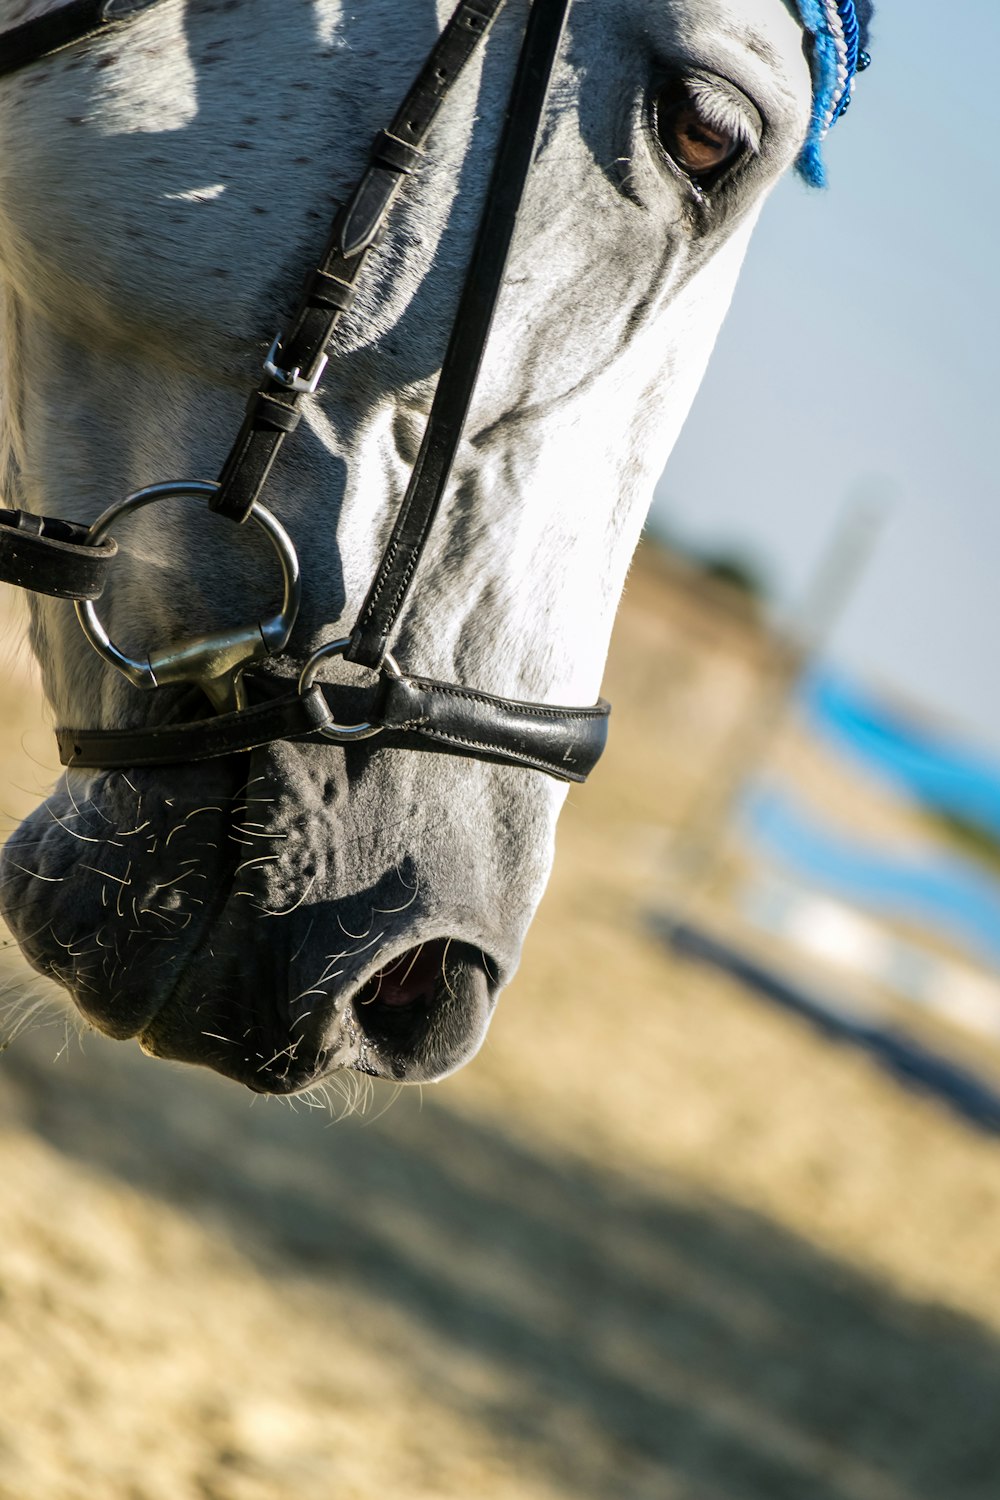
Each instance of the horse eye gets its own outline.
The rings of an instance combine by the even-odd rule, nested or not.
[[[681,170],[697,182],[710,177],[734,158],[743,144],[740,133],[715,119],[709,120],[704,107],[685,85],[675,83],[659,93],[654,106],[654,123],[659,142],[666,153]]]

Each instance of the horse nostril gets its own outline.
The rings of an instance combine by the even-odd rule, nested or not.
[[[368,1006],[377,1005],[395,1009],[408,1007],[431,998],[437,983],[444,976],[449,944],[443,940],[423,944],[397,958],[376,973],[361,990],[355,1000],[355,1005]]]
[[[487,1026],[494,999],[487,976],[484,955],[472,947],[451,940],[441,939],[422,944],[396,958],[372,976],[353,998],[353,1011],[366,1043],[356,1068],[399,1081],[431,1081],[456,1069],[478,1049]]]

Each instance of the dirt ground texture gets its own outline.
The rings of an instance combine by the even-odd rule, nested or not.
[[[1000,1146],[791,1018],[767,1009],[726,980],[669,958],[646,918],[659,899],[662,850],[758,667],[741,629],[726,650],[656,568],[640,562],[626,597],[607,685],[616,707],[611,750],[588,786],[570,794],[551,888],[482,1055],[458,1077],[422,1092],[377,1090],[364,1111],[334,1122],[324,1111],[259,1100],[212,1076],[144,1059],[135,1047],[79,1036],[55,1012],[18,1034],[0,1060],[0,1489],[1,1500],[384,1500],[995,1500],[1000,1492]],[[55,764],[36,690],[21,655],[5,662],[0,753],[8,820],[30,807]],[[12,1016],[42,990],[8,947],[1,959]]]

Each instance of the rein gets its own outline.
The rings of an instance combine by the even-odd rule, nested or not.
[[[461,0],[388,128],[376,136],[364,174],[333,222],[319,263],[306,279],[291,325],[275,337],[218,482],[180,481],[147,487],[106,510],[88,529],[64,521],[0,510],[0,579],[75,603],[81,626],[95,650],[140,689],[195,682],[217,709],[215,717],[132,729],[57,729],[60,760],[68,767],[110,769],[175,764],[231,755],[279,740],[316,737],[344,745],[383,734],[388,744],[447,751],[533,768],[563,781],[584,781],[605,747],[609,704],[572,708],[513,700],[403,672],[387,649],[448,483],[494,316],[542,115],[571,0],[532,0],[490,186],[422,444],[391,534],[351,635],[320,647],[305,664],[294,692],[283,692],[281,678],[246,670],[286,647],[294,626],[301,591],[294,545],[260,498],[276,455],[300,422],[302,397],[316,394],[328,361],[326,350],[342,317],[352,308],[359,277],[383,230],[404,181],[418,172],[432,124],[457,79],[486,37],[505,0]],[[211,633],[136,660],[109,639],[94,607],[113,571],[116,546],[109,530],[119,516],[168,496],[206,500],[211,511],[239,525],[251,520],[268,534],[282,567],[286,593],[280,614],[240,630]],[[130,19],[157,0],[74,0],[56,11],[4,33],[0,77]],[[365,722],[343,724],[333,718],[338,689],[314,681],[322,660],[339,654],[379,675]],[[250,704],[247,684],[263,701]]]

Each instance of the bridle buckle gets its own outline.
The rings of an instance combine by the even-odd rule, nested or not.
[[[322,352],[318,357],[311,372],[303,377],[300,367],[294,367],[290,372],[276,364],[275,358],[280,349],[282,336],[280,332],[274,340],[263,363],[263,369],[270,378],[289,390],[305,394],[314,394],[318,388],[328,363],[328,355]]]

